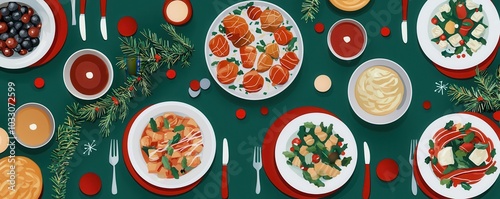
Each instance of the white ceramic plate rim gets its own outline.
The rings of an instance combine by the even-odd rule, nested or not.
[[[439,129],[444,127],[446,123],[452,120],[456,123],[460,123],[464,124],[471,121],[472,126],[479,129],[487,136],[492,139],[496,149],[500,146],[500,142],[497,135],[490,125],[483,120],[475,116],[464,113],[455,113],[440,117],[434,121],[426,128],[421,137],[418,144],[417,157],[417,165],[423,179],[430,188],[440,195],[450,198],[473,198],[487,191],[495,182],[500,172],[499,170],[494,173],[483,177],[480,182],[470,185],[473,187],[468,191],[464,190],[461,186],[453,187],[453,186],[448,190],[444,185],[440,185],[440,180],[435,175],[429,165],[425,163],[425,158],[429,156],[428,152],[429,148],[428,142]],[[492,158],[498,163],[500,159],[498,155]]]
[[[490,56],[496,48],[500,34],[500,26],[493,24],[500,24],[498,12],[491,0],[473,0],[475,3],[483,5],[483,13],[488,21],[488,35],[485,39],[488,43],[480,48],[472,57],[467,55],[465,58],[458,59],[454,57],[446,58],[441,55],[441,50],[438,50],[435,45],[431,40],[430,35],[430,24],[431,19],[442,4],[448,2],[448,0],[427,0],[420,12],[417,21],[417,36],[419,44],[422,50],[429,59],[436,64],[445,68],[453,70],[463,70],[479,65]]]
[[[354,172],[358,158],[357,147],[355,139],[351,131],[344,123],[334,116],[323,113],[307,113],[294,119],[287,124],[280,133],[275,146],[275,162],[280,174],[287,183],[295,189],[301,192],[314,195],[319,195],[329,193],[342,187],[350,178]],[[317,187],[306,180],[300,175],[295,172],[302,173],[300,169],[286,163],[287,159],[282,153],[285,151],[289,151],[291,144],[289,141],[291,137],[295,137],[299,127],[306,122],[312,122],[318,126],[322,121],[326,125],[333,124],[333,130],[342,137],[344,138],[344,143],[348,144],[346,151],[347,156],[351,156],[352,160],[347,167],[342,167],[341,173],[336,177],[329,180],[324,180],[325,187]]]
[[[208,31],[205,42],[205,59],[209,70],[215,82],[223,89],[227,92],[236,97],[247,100],[262,100],[270,98],[275,96],[282,92],[288,88],[299,74],[303,60],[304,56],[304,49],[303,42],[301,34],[299,27],[291,16],[284,10],[280,7],[274,4],[268,2],[255,0],[257,1],[246,1],[237,3],[229,7],[223,11],[217,17],[213,22]],[[220,23],[224,17],[228,15],[232,11],[239,6],[243,6],[251,2],[254,2],[256,6],[267,6],[274,9],[278,10],[283,16],[285,20],[289,20],[291,26],[295,29],[297,40],[298,49],[296,53],[299,59],[299,63],[291,72],[293,71],[293,75],[289,77],[289,80],[283,85],[277,85],[281,87],[279,89],[272,90],[265,95],[260,91],[256,93],[252,93],[246,94],[243,92],[237,92],[230,89],[227,87],[231,84],[223,84],[218,81],[216,67],[211,65],[211,59],[209,55],[211,52],[208,45],[210,40],[212,37],[211,32],[213,32]],[[254,42],[258,41],[257,37]],[[229,41],[229,45],[232,46],[232,45]],[[257,62],[258,58],[254,61]]]
[[[33,102],[30,102],[22,105],[18,108],[17,109],[15,113],[17,115],[19,111],[25,108],[30,107],[36,107],[40,108],[47,113],[47,114],[50,118],[51,126],[52,126],[51,133],[50,137],[42,144],[38,146],[31,146],[27,145],[20,140],[17,136],[15,138],[18,143],[27,148],[34,149],[40,148],[44,146],[51,141],[55,132],[55,119],[53,115],[49,109],[45,106],[41,104]]]
[[[93,100],[103,96],[110,88],[112,84],[114,76],[113,69],[112,65],[109,59],[101,52],[94,49],[82,49],[77,51],[70,56],[66,62],[63,69],[63,80],[66,87],[69,92],[74,96],[80,99],[85,100]],[[108,69],[109,78],[107,83],[103,90],[97,94],[91,95],[86,95],[79,92],[73,85],[71,81],[70,74],[71,68],[75,60],[81,56],[87,54],[94,55],[102,59],[102,60],[106,65]]]
[[[136,119],[133,123],[130,129],[127,141],[127,149],[129,153],[128,155],[133,168],[142,179],[155,186],[160,188],[171,189],[175,189],[184,187],[193,184],[204,176],[211,166],[215,157],[216,147],[216,139],[214,131],[209,121],[204,114],[194,107],[185,103],[179,102],[172,101],[168,102],[164,102],[153,105],[144,110]],[[202,133],[204,148],[200,154],[201,160],[201,164],[186,174],[178,178],[180,179],[161,179],[155,174],[148,173],[147,165],[143,158],[139,141],[141,137],[142,133],[150,118],[159,116],[164,114],[166,112],[173,112],[184,116],[188,116],[195,120],[199,126]]]
[[[386,59],[378,58],[376,59],[368,60],[359,66],[354,72],[351,77],[349,81],[348,88],[348,97],[350,105],[353,110],[360,118],[369,123],[378,125],[382,125],[391,123],[397,120],[406,113],[411,103],[412,95],[412,85],[409,77],[405,70],[398,64],[393,61]],[[405,90],[404,98],[402,102],[398,108],[393,112],[389,114],[382,116],[373,115],[368,113],[361,108],[357,102],[355,95],[355,88],[357,80],[362,73],[367,69],[374,66],[385,66],[390,68],[397,72],[403,82]]]
[[[40,16],[43,27],[41,29],[39,38],[40,42],[38,46],[34,48],[34,50],[26,55],[22,56],[14,52],[14,55],[10,57],[6,57],[2,54],[0,54],[0,67],[8,69],[19,69],[24,68],[30,66],[38,61],[43,58],[51,47],[55,36],[56,24],[53,12],[45,1],[41,0],[33,1],[35,0],[14,0],[16,2],[28,5],[34,9],[36,13]],[[0,4],[5,4],[0,7],[6,6],[6,3],[11,2],[6,0],[0,0]]]

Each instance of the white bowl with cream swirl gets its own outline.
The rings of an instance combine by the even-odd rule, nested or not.
[[[378,58],[367,61],[362,64],[355,70],[350,79],[348,89],[348,96],[350,105],[353,110],[360,118],[369,123],[379,125],[389,124],[399,119],[408,109],[411,102],[412,94],[412,87],[410,79],[408,75],[400,65],[390,60]]]

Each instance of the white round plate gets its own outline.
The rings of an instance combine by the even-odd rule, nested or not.
[[[140,177],[149,183],[160,188],[171,189],[181,188],[192,184],[203,177],[212,165],[215,156],[216,148],[216,140],[214,131],[208,119],[199,110],[192,106],[181,102],[163,102],[151,106],[144,110],[136,119],[131,126],[127,142],[129,154],[129,158],[134,169]],[[154,118],[164,114],[166,112],[171,112],[194,119],[199,126],[202,134],[203,144],[204,148],[200,154],[201,160],[201,164],[186,174],[178,178],[180,179],[172,179],[160,178],[155,174],[148,173],[147,165],[143,158],[142,151],[140,144],[140,139],[145,127],[148,125],[150,118]]]
[[[304,51],[302,37],[299,28],[294,20],[286,11],[274,4],[262,1],[244,1],[235,4],[229,7],[220,14],[218,16],[214,21],[208,30],[205,42],[205,57],[208,69],[216,82],[227,92],[242,99],[251,100],[261,100],[270,98],[284,91],[294,80],[299,73],[302,63]],[[217,80],[217,65],[218,61],[225,60],[229,58],[234,58],[239,61],[241,61],[239,50],[228,40],[230,48],[229,55],[223,58],[213,55],[209,47],[209,41],[217,34],[221,34],[219,30],[219,25],[222,25],[223,18],[230,14],[234,14],[234,10],[238,10],[238,7],[244,6],[252,2],[254,6],[260,7],[263,10],[267,8],[278,10],[282,15],[284,20],[282,26],[291,27],[290,31],[297,40],[293,48],[295,48],[295,52],[299,60],[298,64],[294,69],[290,71],[290,76],[286,84],[273,86],[269,78],[269,70],[260,74],[262,75],[265,80],[263,88],[259,92],[251,93],[246,93],[245,89],[239,86],[243,83],[243,74],[249,71],[252,70],[239,66],[239,69],[244,73],[238,75],[235,81],[230,84],[223,84]],[[256,33],[257,29],[261,29],[260,20],[251,20],[247,15],[247,9],[244,9],[241,13],[240,17],[244,18],[249,24],[249,30],[255,35],[255,40],[250,45],[255,47],[260,45],[260,40],[267,44],[272,42],[274,38],[273,34],[269,32],[261,31],[263,33]],[[280,45],[280,53],[279,57],[283,56],[287,47]],[[262,52],[257,51],[257,56],[254,65],[255,70],[260,55]],[[273,65],[279,64],[279,60],[274,60]]]
[[[470,68],[479,65],[490,56],[496,48],[500,34],[500,26],[494,24],[500,24],[498,12],[491,0],[473,0],[473,2],[479,5],[482,5],[484,17],[483,21],[488,27],[485,31],[483,38],[488,42],[482,46],[471,56],[464,52],[467,56],[464,58],[458,58],[454,56],[447,58],[440,53],[443,51],[436,43],[431,41],[432,37],[431,30],[435,25],[431,23],[431,19],[435,16],[441,6],[450,1],[446,0],[427,0],[419,14],[417,22],[417,35],[419,44],[422,50],[429,59],[434,63],[451,70],[461,70]]]
[[[497,135],[490,125],[489,125],[483,120],[473,115],[462,113],[456,113],[443,116],[437,119],[428,126],[423,133],[418,143],[417,158],[417,165],[423,179],[429,187],[437,193],[448,198],[473,198],[487,191],[495,182],[500,172],[498,171],[490,175],[486,175],[477,183],[471,185],[471,189],[467,191],[460,186],[448,188],[444,185],[440,185],[440,179],[436,177],[430,165],[425,163],[425,158],[429,156],[429,141],[439,129],[441,129],[451,120],[453,120],[455,124],[458,123],[465,124],[469,122],[475,127],[479,129],[492,140],[495,148],[500,146],[500,142]],[[497,163],[500,161],[500,157],[498,155],[493,158]]]
[[[41,19],[42,26],[39,37],[40,41],[39,45],[33,49],[34,50],[23,56],[19,55],[15,51],[13,56],[7,57],[0,53],[0,67],[8,69],[19,69],[24,68],[30,66],[35,63],[39,60],[44,57],[52,45],[55,35],[56,25],[53,12],[45,1],[40,0],[36,1],[32,0],[17,0],[13,1],[23,5],[27,5],[33,9],[35,13],[39,15]],[[11,0],[0,0],[0,7],[7,6],[8,2],[11,2]]]
[[[83,49],[74,53],[69,57],[64,66],[63,71],[63,80],[66,87],[69,92],[74,96],[80,99],[85,100],[93,100],[102,97],[110,88],[112,84],[114,76],[113,67],[109,59],[104,54],[99,51],[92,49]],[[83,55],[87,55],[85,54],[90,54],[98,57],[106,64],[108,71],[108,81],[106,85],[102,91],[96,94],[92,95],[87,95],[79,92],[72,84],[70,74],[71,68],[76,59]]]
[[[329,193],[342,187],[350,178],[354,172],[356,165],[358,155],[356,142],[352,133],[348,127],[344,123],[334,116],[323,113],[308,113],[295,118],[286,125],[281,132],[277,140],[275,148],[275,160],[279,173],[288,184],[295,189],[301,192],[309,194],[318,195]],[[312,122],[318,126],[322,121],[326,125],[333,124],[333,129],[334,133],[339,135],[344,138],[344,144],[348,144],[348,148],[345,150],[346,156],[351,156],[352,160],[347,167],[342,167],[342,170],[339,175],[329,180],[321,180],[326,185],[323,187],[318,187],[310,183],[303,178],[301,169],[287,164],[287,159],[283,154],[284,151],[289,151],[291,146],[291,140],[296,137],[299,127],[301,126],[306,122]]]
[[[376,59],[368,60],[362,64],[355,70],[350,79],[348,86],[348,97],[350,105],[353,110],[360,118],[369,123],[378,125],[382,125],[391,123],[399,119],[408,109],[410,105],[412,97],[412,85],[409,77],[405,70],[398,64],[392,61],[387,59],[378,58]],[[390,68],[397,72],[403,82],[405,91],[402,102],[395,111],[389,114],[381,116],[373,115],[365,111],[361,108],[357,102],[355,95],[355,88],[357,80],[362,73],[367,69],[374,66],[385,66]]]

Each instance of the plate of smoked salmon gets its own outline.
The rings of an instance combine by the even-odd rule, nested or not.
[[[225,10],[215,19],[207,33],[205,44],[205,58],[211,75],[220,86],[229,93],[237,97],[248,100],[263,100],[277,95],[288,87],[299,73],[303,58],[303,44],[300,30],[291,16],[281,8],[271,3],[260,1],[245,1],[233,5]]]

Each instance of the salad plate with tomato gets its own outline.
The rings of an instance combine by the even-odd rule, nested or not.
[[[323,113],[309,113],[300,116],[292,120],[284,127],[279,136],[275,148],[275,162],[281,176],[290,186],[299,191],[306,194],[319,195],[332,192],[338,189],[348,182],[355,169],[358,155],[356,142],[353,135],[347,126],[340,120],[334,116]]]
[[[417,35],[420,47],[427,57],[434,63],[450,70],[465,70],[476,66],[484,61],[494,52],[499,41],[500,31],[500,26],[493,24],[500,24],[498,12],[493,4],[490,0],[429,0],[423,6],[419,14],[417,24]]]

